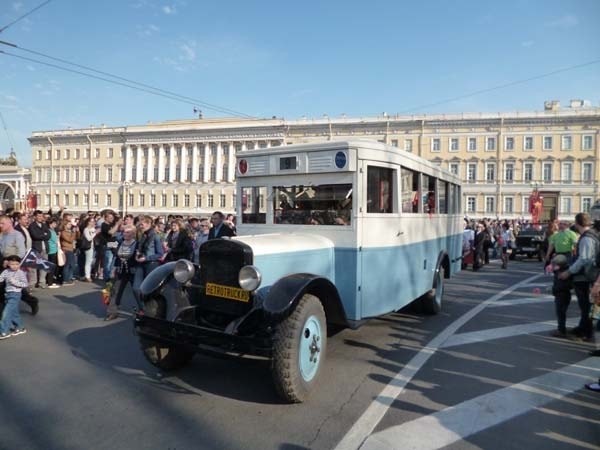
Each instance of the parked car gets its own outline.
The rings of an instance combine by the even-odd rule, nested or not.
[[[547,245],[546,235],[547,225],[533,225],[529,227],[522,229],[516,237],[516,244],[509,259],[514,260],[518,254],[519,255],[527,256],[529,258],[537,257],[538,261],[542,261],[546,255]]]

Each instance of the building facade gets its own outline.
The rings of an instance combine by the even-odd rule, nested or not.
[[[575,213],[588,210],[600,195],[600,109],[584,101],[574,100],[565,108],[555,101],[546,103],[543,111],[490,114],[464,114],[372,117],[364,118],[278,119],[202,119],[171,121],[140,126],[110,127],[34,132],[29,139],[33,154],[33,183],[41,209],[63,205],[74,212],[110,208],[129,213],[206,215],[215,210],[235,213],[235,154],[259,148],[320,141],[365,138],[387,143],[402,151],[413,152],[442,166],[459,175],[463,181],[463,210],[469,217],[529,217],[529,197],[536,188],[544,199],[543,219],[558,217],[572,218]]]
[[[35,207],[35,197],[30,188],[31,174],[31,170],[28,168],[19,167],[15,152],[11,150],[10,156],[0,158],[0,210],[5,211],[10,208],[20,209]]]

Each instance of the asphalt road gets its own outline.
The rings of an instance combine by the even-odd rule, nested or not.
[[[0,449],[370,449],[413,448],[542,448],[547,449],[600,448],[600,394],[585,390],[582,385],[600,377],[600,358],[587,357],[594,345],[553,338],[548,334],[554,327],[554,313],[549,288],[552,278],[542,275],[542,265],[536,261],[515,261],[504,271],[496,261],[479,272],[463,271],[447,283],[443,313],[431,317],[415,315],[409,308],[369,322],[358,330],[344,330],[329,338],[327,360],[319,385],[307,403],[296,405],[281,404],[273,389],[267,362],[197,356],[190,366],[173,374],[163,374],[144,360],[132,331],[131,318],[125,315],[116,321],[104,322],[99,285],[81,283],[60,289],[35,292],[41,299],[40,313],[33,317],[22,307],[27,334],[0,342]],[[575,301],[569,310],[572,318],[579,312]],[[134,306],[129,300],[123,310]]]

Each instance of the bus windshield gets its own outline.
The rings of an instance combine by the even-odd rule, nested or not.
[[[281,224],[335,225],[349,225],[352,214],[352,184],[323,184],[305,186],[301,185],[285,186],[273,186],[273,197],[274,223]]]

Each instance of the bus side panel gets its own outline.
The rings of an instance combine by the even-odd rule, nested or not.
[[[362,263],[361,306],[362,319],[388,313],[402,308],[431,289],[438,256],[442,251],[450,251],[447,245],[449,237],[443,237],[417,243],[398,246],[363,248],[361,254]],[[451,264],[451,272],[457,271],[456,264]],[[457,241],[457,236],[451,241]]]
[[[352,320],[358,320],[361,318],[360,303],[360,292],[358,291],[357,278],[360,273],[358,269],[359,257],[357,248],[335,248],[335,284],[342,300],[347,319]]]

